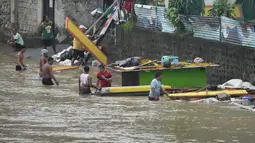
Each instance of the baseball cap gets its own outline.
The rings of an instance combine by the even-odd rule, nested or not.
[[[87,29],[84,25],[80,25],[79,28],[82,29]]]
[[[48,50],[46,49],[42,49],[41,51],[41,55],[47,55],[48,54]]]

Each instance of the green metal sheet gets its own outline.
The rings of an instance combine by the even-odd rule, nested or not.
[[[204,87],[206,84],[206,73],[205,69],[199,68],[186,68],[182,69],[165,70],[161,70],[162,74],[162,84],[167,85],[171,85],[172,87],[179,88],[183,88],[200,87]],[[139,79],[140,77],[140,85],[150,85],[151,80],[154,79],[154,75],[156,71],[141,71],[140,74]]]
[[[242,9],[243,13],[244,21],[247,22],[251,20],[255,20],[255,0],[236,0],[236,4],[241,4]]]

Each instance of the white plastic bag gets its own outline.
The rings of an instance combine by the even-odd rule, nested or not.
[[[92,11],[91,14],[93,16],[97,13],[97,9],[96,9]]]

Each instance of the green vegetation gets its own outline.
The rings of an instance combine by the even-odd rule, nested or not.
[[[234,7],[230,2],[229,4],[228,0],[216,0],[213,5],[213,8],[209,10],[209,15],[212,16],[223,16],[231,18],[233,18],[234,12]]]
[[[185,29],[184,25],[181,21],[180,15],[200,15],[204,10],[204,0],[169,0],[169,3],[167,15],[169,18],[171,22],[176,28],[176,32],[181,32],[185,31]]]
[[[184,15],[200,15],[204,10],[204,0],[169,0],[169,9],[173,7],[177,9],[178,13]]]
[[[176,31],[180,32],[185,30],[184,24],[181,22],[180,15],[179,16],[178,11],[175,7],[171,7],[171,9],[170,7],[167,13],[168,18],[169,17],[171,22],[174,26],[176,29]]]
[[[133,28],[135,25],[135,23],[133,21],[129,21],[121,25],[123,26],[123,27],[126,32],[130,32]]]

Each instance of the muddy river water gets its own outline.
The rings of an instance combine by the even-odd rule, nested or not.
[[[167,99],[163,99],[158,102],[149,102],[146,97],[119,97],[79,96],[77,90],[77,80],[80,70],[68,71],[55,74],[60,83],[60,86],[46,87],[42,85],[38,74],[30,72],[32,69],[36,69],[38,60],[30,59],[26,59],[25,61],[29,67],[27,71],[23,72],[18,72],[14,71],[16,58],[12,55],[0,54],[0,142],[29,142],[33,143],[42,142],[57,142],[55,143],[70,142],[78,143],[87,142],[153,142],[158,143],[162,142],[191,143],[212,143],[216,142],[255,143],[255,114],[251,112],[245,111],[235,108],[228,104],[216,104],[194,103],[171,101]],[[115,84],[118,84],[119,75],[116,75]]]

